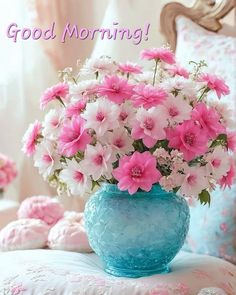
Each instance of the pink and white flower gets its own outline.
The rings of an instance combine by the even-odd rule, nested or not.
[[[84,112],[84,113],[80,116],[86,120],[85,126],[94,130],[98,136],[103,136],[105,132],[116,128],[119,126],[118,119],[118,113],[119,109],[117,105],[111,102],[104,98],[99,98],[94,102],[88,103]]]
[[[34,156],[34,166],[38,168],[40,174],[42,174],[44,179],[47,179],[47,177],[53,174],[56,169],[60,169],[61,165],[60,164],[60,156],[56,153],[55,152],[55,148],[54,145],[57,144],[51,141],[43,141],[37,148],[35,153]]]
[[[82,172],[81,165],[74,159],[67,161],[66,166],[60,173],[59,177],[63,183],[64,182],[66,184],[71,194],[81,196],[88,192],[90,192],[92,188],[92,183],[91,178]]]
[[[17,175],[17,172],[16,167],[14,162],[6,156],[2,154],[0,154],[0,190],[5,190],[8,185],[14,180]]]
[[[191,116],[193,120],[199,123],[203,130],[207,133],[209,137],[213,139],[217,137],[217,135],[222,134],[220,133],[225,133],[226,129],[225,128],[220,122],[220,117],[216,110],[212,108],[208,108],[205,104],[206,103],[199,103],[193,110]]]
[[[30,124],[22,139],[23,145],[22,151],[28,156],[32,156],[35,153],[36,145],[38,141],[41,136],[41,129],[42,125],[41,124],[37,119],[34,123]]]
[[[227,152],[221,147],[219,146],[215,148],[213,152],[206,155],[205,159],[207,163],[206,167],[209,174],[211,174],[215,179],[219,179],[227,173],[230,168],[230,161],[228,157],[227,156]]]
[[[230,167],[229,171],[227,171],[226,175],[225,175],[217,182],[219,183],[221,187],[225,189],[227,187],[231,188],[231,187],[235,181],[235,165],[234,160],[235,159],[231,158],[230,163]]]
[[[131,156],[123,156],[119,161],[119,167],[113,170],[113,175],[118,181],[118,188],[123,191],[127,189],[130,194],[134,194],[139,189],[146,191],[150,191],[153,184],[158,182],[161,176],[160,172],[156,169],[156,160],[154,156],[149,152],[140,153],[136,152]]]
[[[216,75],[212,74],[205,73],[200,76],[199,81],[204,82],[206,83],[207,87],[211,90],[215,91],[219,99],[223,95],[228,95],[230,92],[229,87],[226,85],[224,80],[217,77]]]
[[[133,143],[134,141],[128,133],[128,131],[124,128],[119,128],[111,132],[107,132],[104,136],[104,142],[106,142],[107,141],[111,146],[114,151],[115,155],[116,153],[120,155],[128,154],[134,151]]]
[[[180,125],[178,125],[174,128],[166,128],[166,136],[169,141],[169,147],[177,149],[182,152],[186,161],[192,161],[195,157],[205,154],[208,149],[207,143],[209,139],[204,131],[197,125],[192,121],[185,121]]]
[[[88,133],[88,131],[85,126],[85,120],[78,116],[79,117],[74,117],[70,120],[64,123],[61,130],[59,137],[59,153],[62,155],[69,157],[73,156],[79,151],[83,151],[85,150],[87,145],[91,142],[91,137]]]
[[[166,92],[162,89],[158,87],[155,87],[151,85],[140,84],[133,89],[134,90],[134,94],[131,99],[135,107],[139,107],[141,106],[147,109],[162,104],[168,96]]]
[[[47,89],[43,94],[40,101],[40,105],[41,109],[44,109],[48,103],[56,99],[63,101],[65,99],[69,92],[69,88],[68,84],[64,83],[60,83],[56,85],[55,85],[50,88]]]
[[[186,78],[184,79],[188,79],[189,77],[189,72],[184,68],[176,64],[172,65],[168,67],[167,68],[167,69],[170,74],[170,75],[175,76],[180,76]]]
[[[160,106],[163,115],[169,123],[171,125],[182,122],[185,120],[190,120],[192,108],[187,101],[183,99],[181,95],[179,95],[175,97],[174,95],[170,94],[168,98],[163,102],[162,106]]]
[[[80,69],[80,74],[82,75],[99,74],[109,74],[114,73],[117,69],[118,68],[116,64],[113,62],[111,58],[104,56],[103,57],[91,59],[86,59],[85,63],[81,70]]]
[[[119,106],[119,111],[118,120],[120,125],[130,127],[133,125],[135,118],[135,114],[136,110],[135,109],[131,103],[130,101],[127,101],[125,102]]]
[[[119,65],[119,69],[122,73],[129,74],[141,74],[142,72],[142,67],[138,65],[133,63],[127,62],[128,63],[120,64]]]
[[[98,82],[97,80],[93,79],[89,80],[84,80],[79,82],[75,84],[72,84],[72,83],[69,85],[70,89],[70,94],[71,102],[77,102],[78,98],[80,101],[82,98],[86,98],[87,99],[90,94],[94,94],[94,92],[97,86]]]
[[[154,48],[150,49],[146,49],[141,52],[141,57],[142,59],[153,60],[162,61],[168,64],[174,64],[175,62],[175,58],[174,54],[170,49],[164,48]]]
[[[82,171],[87,175],[91,175],[92,177],[95,181],[99,180],[101,176],[105,177],[107,179],[111,179],[112,177],[111,173],[113,169],[112,164],[116,159],[110,146],[103,146],[99,143],[97,143],[96,146],[88,145],[85,151],[84,160],[80,161]]]
[[[85,110],[87,102],[87,100],[83,98],[79,99],[79,100],[68,105],[65,112],[66,112],[66,117],[71,118],[74,116],[78,116],[79,115]]]
[[[100,96],[104,96],[108,98],[111,101],[117,104],[121,104],[122,103],[127,99],[128,99],[132,96],[133,92],[133,86],[129,84],[127,80],[114,75],[110,76],[105,76],[103,83],[101,84],[97,87],[97,92]]]
[[[202,191],[203,190],[209,186],[208,181],[206,177],[206,173],[204,167],[190,167],[186,166],[184,173],[183,181],[182,183],[179,191],[183,196],[188,197],[192,197],[197,198],[198,196]]]
[[[149,148],[153,147],[157,141],[165,138],[165,133],[164,128],[166,124],[165,118],[164,118],[159,110],[155,108],[152,108],[148,110],[142,108],[138,110],[136,117],[136,122],[135,122],[132,130],[131,135],[134,139],[142,139],[144,144]]]
[[[60,129],[61,126],[64,119],[64,112],[59,109],[52,109],[47,113],[45,117],[42,125],[43,129],[42,130],[42,135],[47,138],[51,140],[56,140],[58,136]]]

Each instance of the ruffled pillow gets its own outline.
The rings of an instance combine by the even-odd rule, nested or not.
[[[19,250],[32,249],[44,248],[47,244],[47,239],[49,230],[49,226],[44,222],[40,220],[36,219],[20,219],[9,223],[6,227],[1,230],[0,235],[0,250],[3,251]]]
[[[74,212],[66,212],[65,217],[52,227],[49,233],[48,240],[48,247],[55,250],[63,250],[79,252],[86,252],[84,253],[93,252],[89,244],[86,232],[84,227],[83,220],[83,214]]]
[[[18,211],[18,217],[19,219],[24,218],[28,218],[39,219],[43,221],[49,225],[49,226],[53,226],[55,224],[62,218],[64,214],[64,210],[63,208],[57,200],[56,198],[52,198],[45,196],[34,196],[24,200],[21,204],[21,205]]]

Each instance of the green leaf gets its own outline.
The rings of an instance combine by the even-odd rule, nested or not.
[[[210,207],[211,200],[211,197],[208,191],[204,189],[199,195],[199,199],[201,204],[206,205],[207,203]]]
[[[219,134],[217,138],[213,141],[210,147],[211,148],[213,148],[220,145],[225,146],[227,146],[227,135],[225,134]]]

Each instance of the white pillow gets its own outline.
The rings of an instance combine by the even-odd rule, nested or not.
[[[201,60],[205,60],[208,66],[204,71],[211,73],[223,78],[228,86],[230,87],[230,94],[222,98],[221,101],[227,103],[230,108],[235,112],[236,106],[236,38],[222,35],[208,31],[185,17],[179,17],[176,22],[177,24],[177,43],[176,56],[177,62],[186,67],[187,68],[193,68],[189,61],[194,61],[198,62]],[[212,97],[215,98],[214,95],[212,92]]]

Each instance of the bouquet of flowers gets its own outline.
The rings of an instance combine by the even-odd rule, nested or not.
[[[178,192],[188,198],[199,198],[202,203],[210,202],[210,193],[218,184],[222,187],[231,186],[234,178],[234,163],[232,154],[236,148],[236,137],[232,129],[231,113],[227,106],[211,98],[213,91],[217,94],[218,98],[229,93],[229,89],[223,80],[212,74],[204,72],[205,62],[193,63],[193,69],[191,73],[176,63],[174,53],[169,48],[154,48],[141,51],[141,58],[150,61],[150,70],[144,70],[140,65],[128,62],[120,64],[107,57],[87,60],[75,75],[70,67],[60,73],[62,82],[46,90],[40,101],[41,110],[50,107],[42,123],[36,121],[30,125],[23,139],[23,151],[29,156],[34,156],[34,165],[48,182],[58,188],[59,192],[67,192],[74,195],[81,195],[91,191],[103,182],[117,184],[120,190],[127,190],[131,195],[139,190],[150,191],[154,184],[159,184],[167,191]]]
[[[2,154],[0,154],[0,196],[3,194],[7,186],[14,180],[17,175],[16,167],[14,162],[6,156]]]

